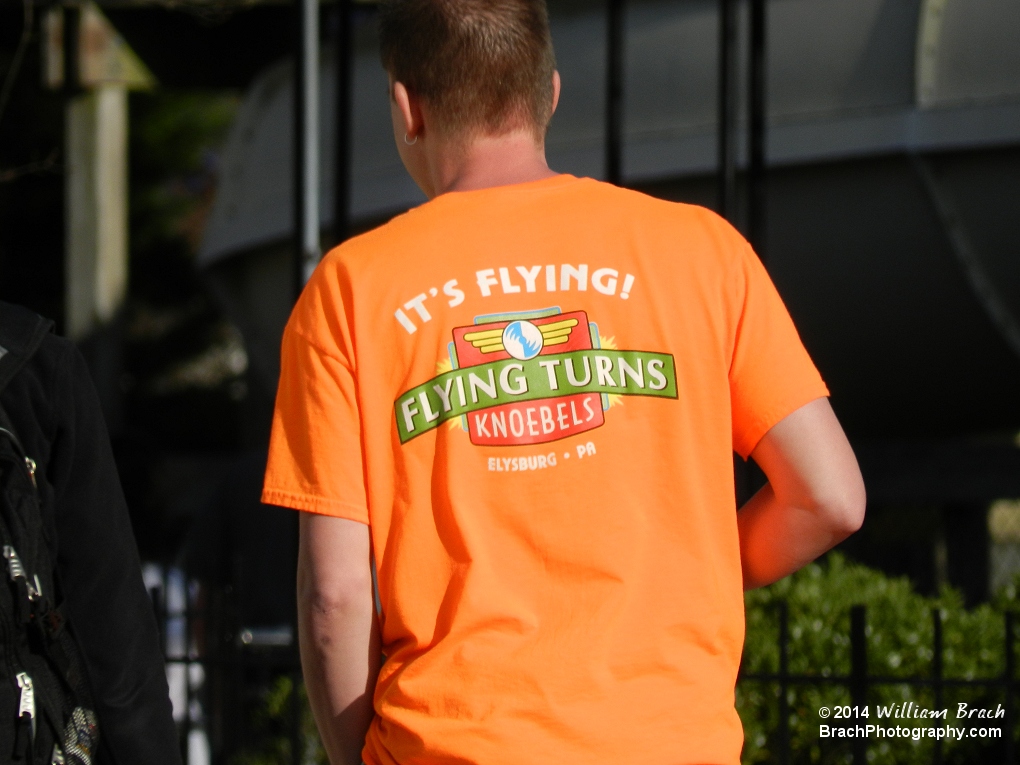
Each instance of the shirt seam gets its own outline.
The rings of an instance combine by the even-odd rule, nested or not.
[[[341,364],[350,374],[354,375],[354,366],[345,358],[341,355],[332,353],[317,342],[306,335],[302,330],[295,326],[289,328],[289,331],[301,339],[309,346],[320,354],[329,358]]]
[[[738,451],[744,459],[748,459],[764,437],[775,425],[800,408],[820,398],[828,398],[830,392],[822,379],[803,383],[794,390],[776,398],[758,416],[754,417],[747,427],[743,428],[741,433],[743,444],[734,444]],[[745,455],[741,447],[748,447]]]
[[[314,512],[320,512],[315,508],[341,508],[352,512],[356,512],[358,516],[367,518],[369,514],[367,506],[335,499],[315,495],[292,492],[266,487],[262,493],[262,501],[267,504],[274,504],[301,510],[308,510]]]

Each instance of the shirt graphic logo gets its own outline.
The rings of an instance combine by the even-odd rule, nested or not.
[[[403,393],[394,404],[400,442],[404,443],[458,417],[473,444],[484,446],[505,446],[547,443],[602,426],[610,395],[636,395],[677,398],[675,367],[671,354],[600,348],[598,329],[583,310],[563,314],[558,307],[533,312],[477,317],[474,325],[455,328],[449,348],[451,369]]]
[[[519,360],[528,360],[538,355],[546,345],[552,346],[569,342],[571,332],[579,323],[578,319],[572,318],[567,320],[537,324],[527,320],[512,321],[501,330],[497,328],[493,329],[469,332],[463,335],[463,339],[470,342],[484,354],[505,350],[510,356]]]

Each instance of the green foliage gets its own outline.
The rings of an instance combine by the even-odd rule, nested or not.
[[[848,740],[819,738],[819,724],[837,722],[819,718],[819,708],[851,704],[850,694],[845,685],[823,679],[849,675],[851,669],[850,608],[857,604],[866,604],[868,675],[892,678],[931,677],[933,669],[933,609],[940,609],[943,625],[943,677],[968,680],[1001,678],[1005,668],[1004,610],[1016,606],[1017,588],[1006,588],[991,605],[965,610],[960,592],[947,588],[931,599],[915,592],[907,578],[890,578],[877,571],[851,563],[838,554],[831,554],[824,564],[814,564],[772,586],[746,594],[747,624],[743,673],[777,673],[779,665],[778,626],[779,602],[786,601],[789,611],[789,673],[819,677],[820,683],[790,685],[788,692],[791,761],[797,763],[850,763],[852,746]],[[737,706],[745,728],[744,764],[778,761],[779,683],[746,679],[737,686]],[[889,720],[877,720],[876,707],[913,701],[920,709],[936,709],[932,687],[892,683],[869,686],[869,718],[856,721],[862,724],[888,724]],[[929,740],[914,741],[902,738],[870,738],[868,761],[876,765],[932,762],[934,744]],[[946,687],[943,706],[949,709],[947,721],[892,720],[910,726],[965,725],[955,720],[958,701],[993,709],[1005,699],[1000,687]],[[1001,739],[943,743],[945,763],[982,761],[1003,745]]]
[[[133,254],[143,257],[177,240],[189,257],[197,246],[214,191],[220,151],[240,102],[237,94],[229,91],[158,91],[133,94],[131,102],[130,151],[131,185],[131,249]]]
[[[277,678],[264,692],[262,702],[256,710],[251,721],[254,732],[254,741],[230,759],[230,765],[289,765],[292,761],[291,757],[293,714],[292,702],[293,680],[288,674]],[[301,765],[330,765],[320,740],[308,702],[305,686],[301,684],[298,688],[299,720],[299,738],[303,747]]]
[[[214,198],[221,152],[240,101],[237,92],[159,89],[130,95],[130,292],[122,315],[123,367],[118,381],[124,394],[124,411],[133,438],[166,450],[203,451],[239,448],[242,436],[241,402],[247,394],[246,355],[243,340],[201,280],[194,263]],[[155,520],[158,516],[147,508],[134,518],[145,554],[157,559],[171,555],[178,540]],[[147,500],[161,510],[167,497],[146,490]]]

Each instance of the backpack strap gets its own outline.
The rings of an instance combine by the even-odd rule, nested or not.
[[[14,376],[34,354],[54,325],[52,321],[47,320],[27,309],[0,301],[0,391],[2,391]]]
[[[46,319],[23,307],[0,301],[0,392],[32,357],[54,325],[52,321]],[[0,406],[0,427],[7,431],[17,443],[17,433],[1,403]]]

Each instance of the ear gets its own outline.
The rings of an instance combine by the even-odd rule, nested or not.
[[[396,81],[392,83],[392,92],[393,100],[402,119],[405,134],[412,140],[418,137],[423,130],[424,124],[420,100],[407,89],[403,83]]]
[[[552,104],[550,112],[550,116],[555,113],[559,100],[561,88],[561,79],[558,71],[554,70],[552,77]]]

